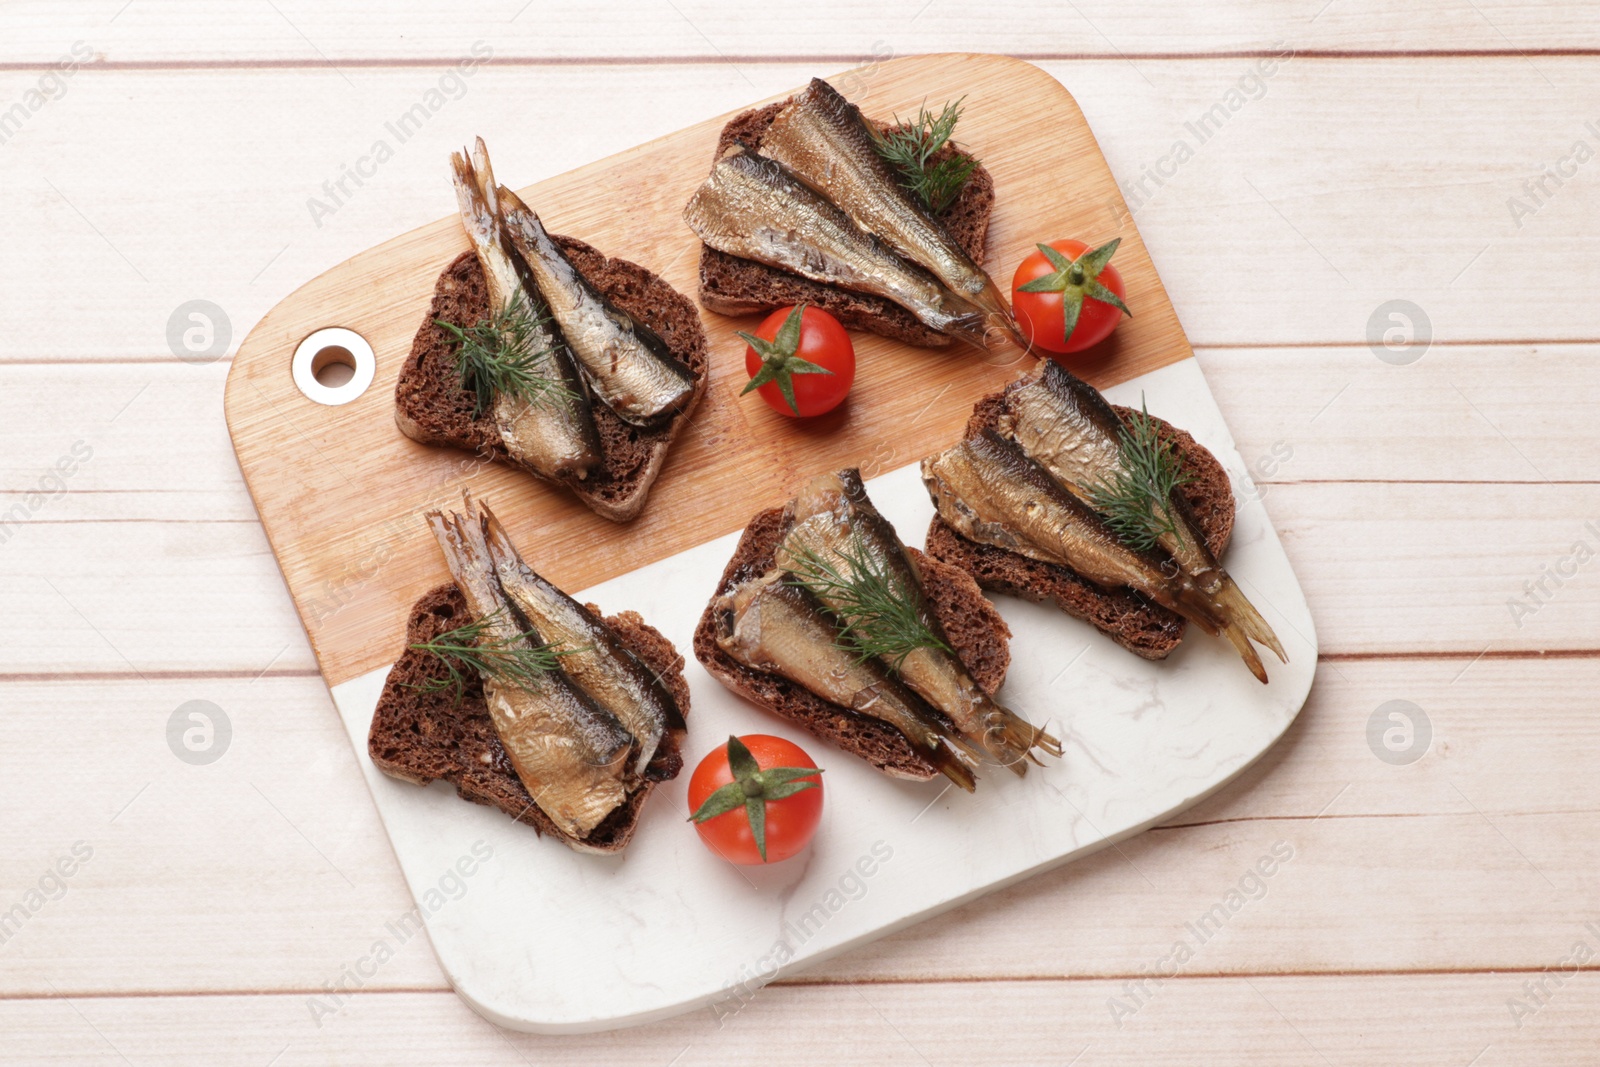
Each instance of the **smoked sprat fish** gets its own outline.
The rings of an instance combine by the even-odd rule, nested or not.
[[[794,524],[775,551],[776,565],[810,588],[825,606],[847,624],[863,625],[861,599],[840,595],[838,589],[816,581],[818,568],[851,580],[868,577],[912,612],[920,630],[930,638],[899,651],[892,664],[900,680],[950,719],[963,737],[1021,776],[1036,747],[1056,757],[1062,752],[1058,741],[997,702],[978,685],[958,659],[926,597],[920,574],[894,529],[869,500],[857,469],[849,469],[820,476],[804,486],[791,506]]]
[[[984,349],[984,312],[949,289],[926,271],[899,256],[889,245],[859,228],[842,209],[792,174],[785,166],[742,145],[734,145],[718,160],[710,177],[695,191],[685,209],[684,219],[703,242],[721,252],[773,266],[813,280],[879,296],[902,306],[928,327]]]
[[[861,229],[880,238],[904,258],[928,270],[942,285],[985,313],[989,324],[1020,340],[1007,300],[987,273],[971,259],[943,225],[919,203],[876,149],[875,131],[859,109],[823,79],[815,78],[777,114],[761,140],[761,153],[785,166],[791,173],[843,210]]]
[[[546,305],[515,255],[501,219],[487,153],[480,138],[475,158],[471,163],[461,152],[452,154],[452,175],[462,222],[485,275],[491,307],[502,312],[515,311],[525,316],[533,371],[552,384],[536,399],[497,393],[491,412],[508,454],[546,478],[574,477],[583,479],[603,462],[589,398],[570,350],[548,316]]]
[[[681,411],[693,400],[695,383],[691,370],[672,354],[659,335],[608,300],[577,270],[543,226],[537,215],[507,187],[499,186],[496,194],[507,232],[531,275],[551,314],[601,400],[623,420],[643,426]]]
[[[1034,378],[1007,393],[1007,410],[998,421],[998,432],[1016,443],[1026,455],[1038,462],[1066,490],[1092,507],[1095,487],[1111,483],[1123,468],[1123,422],[1098,390],[1048,359]],[[1211,602],[1229,640],[1237,646],[1247,638],[1268,647],[1284,662],[1287,656],[1274,632],[1211,552],[1185,499],[1174,491],[1165,503],[1173,528],[1159,531],[1158,543]]]
[[[537,805],[563,833],[581,841],[626,799],[628,766],[635,749],[634,738],[615,716],[601,707],[558,670],[550,670],[528,687],[505,684],[492,674],[484,676],[484,696],[496,732],[517,775]],[[530,640],[496,577],[494,563],[478,518],[430,511],[427,520],[473,618],[486,625],[486,636],[505,647]]]
[[[475,515],[469,497],[467,513],[481,523],[495,574],[507,598],[545,641],[562,650],[560,670],[601,707],[615,717],[639,744],[628,771],[635,775],[643,774],[667,732],[686,729],[680,708],[664,684],[629,651],[602,620],[525,564],[504,528],[485,504],[478,504]]]
[[[914,750],[965,791],[974,791],[975,779],[969,764],[976,761],[976,752],[876,661],[854,656],[843,642],[839,626],[808,591],[789,582],[781,573],[773,572],[733,588],[713,602],[717,645],[743,665],[782,676],[822,698],[891,725],[910,742]]]
[[[1266,682],[1265,670],[1251,643],[1224,617],[1222,607],[1163,554],[1138,551],[1122,543],[1095,511],[1060,485],[1044,467],[990,429],[922,462],[922,478],[941,519],[961,536],[978,543],[993,545],[1044,562],[1061,565],[1104,587],[1128,586],[1196,623],[1209,633],[1227,636],[1258,680]]]

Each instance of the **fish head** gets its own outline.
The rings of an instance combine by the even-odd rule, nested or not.
[[[774,569],[759,577],[742,583],[715,598],[712,608],[717,644],[742,662],[748,662],[761,647],[762,628],[760,606],[763,598],[773,586],[782,583],[782,573]]]

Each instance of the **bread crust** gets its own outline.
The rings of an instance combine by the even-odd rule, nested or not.
[[[614,853],[624,848],[636,830],[645,801],[658,783],[676,777],[684,764],[678,740],[672,732],[666,733],[645,771],[645,781],[584,839],[577,841],[561,831],[535,803],[514,770],[494,728],[478,677],[469,679],[458,702],[452,689],[426,691],[420,686],[448,677],[435,655],[410,648],[470,620],[465,600],[454,584],[446,582],[416,600],[407,622],[405,649],[387,676],[369,731],[368,755],[385,774],[421,785],[440,780],[450,782],[463,799],[497,808],[508,815],[583,852]],[[646,667],[657,674],[687,717],[691,695],[683,673],[685,661],[670,641],[633,612],[625,611],[604,619],[625,645]],[[598,617],[601,609],[591,604],[586,606]]]
[[[960,535],[935,514],[926,537],[927,554],[969,574],[982,589],[1019,597],[1034,602],[1053,601],[1063,612],[1090,623],[1121,646],[1146,659],[1162,660],[1180,643],[1188,627],[1185,618],[1127,588],[1109,590],[1087,580],[1069,568],[1029,558],[1000,547],[974,542]],[[1189,481],[1178,490],[1192,510],[1208,547],[1220,559],[1230,542],[1235,516],[1234,499],[1227,473],[1213,455],[1185,432],[1151,415],[1160,439],[1174,446]],[[995,426],[1006,409],[1007,395],[1027,382],[1022,379],[977,401],[964,433],[970,439]],[[1134,413],[1129,408],[1113,406],[1124,422]]]
[[[830,702],[780,676],[745,666],[732,658],[717,645],[715,615],[709,602],[694,633],[693,652],[706,671],[730,690],[762,708],[863,759],[885,773],[898,778],[927,781],[941,772],[913,749],[904,736],[884,722]],[[1009,664],[1009,628],[968,574],[912,549],[908,550],[921,571],[931,607],[944,628],[955,651],[979,685],[992,696],[1003,684]],[[740,584],[771,571],[776,548],[792,522],[784,508],[760,511],[748,524],[720,580],[712,601]]]
[[[887,299],[821,283],[766,265],[724,253],[702,244],[700,267],[700,302],[708,310],[731,316],[759,314],[803,302],[829,311],[848,329],[871,332],[918,347],[939,348],[952,346],[954,339],[921,323],[911,312]],[[992,177],[980,164],[939,219],[968,256],[981,265],[984,259],[987,231],[995,197]],[[720,134],[714,161],[736,142],[759,151],[761,137],[788,101],[782,101],[741,113],[726,124]],[[948,145],[931,158],[936,162],[957,153]]]
[[[481,266],[472,251],[462,253],[441,272],[428,312],[419,327],[396,387],[395,421],[403,434],[426,445],[462,448],[567,487],[598,515],[622,523],[639,515],[670,448],[692,416],[706,390],[709,355],[704,329],[693,303],[648,269],[623,259],[609,258],[579,239],[554,234],[556,243],[591,284],[620,308],[658,333],[673,353],[688,366],[694,377],[694,392],[686,408],[659,426],[641,428],[629,425],[598,400],[592,405],[603,458],[602,468],[582,480],[575,478],[549,479],[516,462],[506,450],[490,413],[475,414],[475,395],[462,386],[454,366],[454,339],[436,322],[445,321],[463,329],[489,315],[489,297]]]

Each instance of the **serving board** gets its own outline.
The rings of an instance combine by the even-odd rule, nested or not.
[[[702,313],[712,352],[708,395],[669,457],[643,516],[623,527],[596,517],[564,492],[462,452],[421,447],[393,425],[393,387],[440,270],[468,245],[453,214],[344,262],[288,296],[249,333],[233,362],[225,392],[228,423],[244,476],[442,965],[461,996],[491,1020],[519,1029],[575,1032],[642,1022],[705,1004],[720,1015],[737,1009],[760,982],[1134,833],[1218,788],[1269,747],[1303,704],[1316,663],[1315,633],[1298,586],[1259,500],[1241,499],[1229,567],[1284,640],[1290,664],[1269,663],[1271,685],[1257,685],[1224,643],[1194,636],[1163,664],[1143,662],[1058,611],[1001,598],[1013,634],[1013,668],[1002,699],[1067,739],[1067,757],[1023,780],[986,778],[975,797],[885,778],[739,701],[689,661],[691,759],[733,732],[772,731],[808,743],[828,770],[829,808],[815,847],[803,858],[752,873],[722,865],[684,827],[686,775],[658,789],[625,856],[581,857],[494,812],[462,803],[446,785],[420,788],[384,777],[366,758],[366,729],[414,599],[448,575],[421,515],[470,491],[492,503],[531,563],[550,579],[609,610],[637,609],[689,656],[692,628],[748,516],[785,499],[805,476],[845,465],[862,466],[874,499],[909,543],[919,545],[932,509],[916,478],[915,460],[957,439],[974,400],[1032,365],[1021,351],[919,350],[856,334],[859,372],[850,401],[830,416],[797,424],[738,394],[744,382],[740,320]],[[1123,238],[1117,258],[1135,313],[1079,371],[1117,402],[1139,404],[1189,430],[1241,481],[1243,466],[1117,187],[1074,100],[1051,76],[1025,62],[979,54],[893,59],[829,78],[870,115],[883,118],[964,96],[960,141],[986,163],[997,187],[986,260],[1001,283],[1039,237]],[[708,170],[719,130],[731,113],[519,191],[553,229],[650,267],[685,294],[695,294],[699,244],[681,220],[682,206]],[[289,368],[297,345],[330,326],[356,330],[377,354],[373,384],[351,404],[321,406],[300,393]],[[440,160],[440,210],[454,204]],[[481,130],[491,145],[526,132]]]

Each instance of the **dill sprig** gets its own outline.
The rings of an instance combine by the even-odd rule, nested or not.
[[[879,155],[900,173],[902,184],[918,195],[926,207],[935,214],[943,212],[954,200],[978,165],[978,160],[959,151],[936,163],[930,162],[932,157],[949,142],[961,113],[961,98],[946,104],[937,116],[921,107],[915,122],[902,123],[896,115],[894,127],[881,133],[874,131],[875,144]]]
[[[1182,534],[1173,509],[1171,493],[1191,479],[1183,470],[1175,447],[1160,440],[1155,421],[1150,417],[1141,396],[1141,411],[1132,415],[1119,433],[1120,465],[1115,475],[1090,487],[1090,502],[1121,541],[1137,550],[1144,551],[1155,547],[1163,536],[1169,535],[1181,542]]]
[[[843,567],[807,546],[794,553],[788,570],[791,583],[806,589],[826,603],[843,624],[840,634],[841,647],[856,654],[860,663],[876,656],[898,671],[906,656],[918,648],[936,648],[951,653],[949,646],[934,633],[913,602],[900,594],[885,564],[879,563],[854,534],[851,545],[836,550]]]
[[[569,387],[542,364],[551,351],[548,347],[536,346],[536,332],[549,321],[547,316],[531,309],[525,295],[518,293],[511,303],[464,329],[443,320],[434,320],[436,325],[450,333],[457,343],[456,367],[462,386],[476,395],[475,417],[491,407],[496,394],[504,394],[544,406],[570,395]]]
[[[512,687],[527,690],[537,687],[546,674],[557,668],[560,658],[575,651],[542,642],[535,631],[529,630],[509,636],[495,636],[490,633],[498,617],[497,613],[440,633],[430,641],[410,644],[408,648],[431,654],[439,660],[447,672],[447,677],[432,679],[415,687],[425,692],[453,689],[458,703],[463,696],[470,673],[482,677],[491,677]]]

